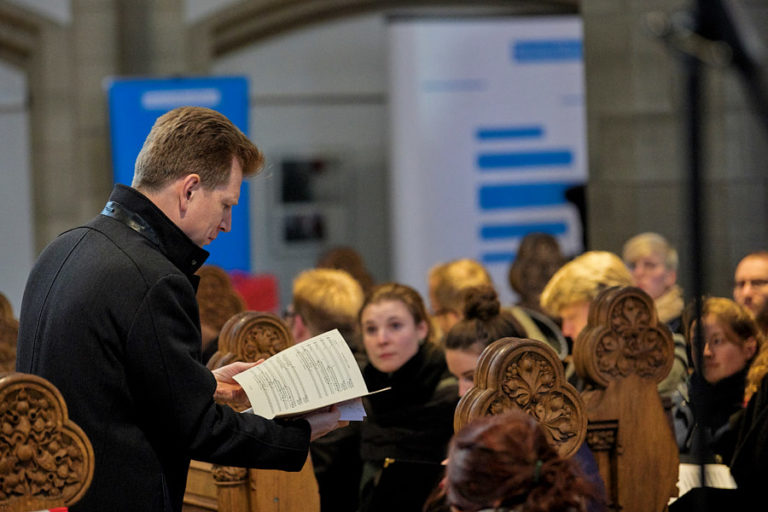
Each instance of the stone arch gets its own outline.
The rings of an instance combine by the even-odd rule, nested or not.
[[[288,31],[327,21],[372,12],[388,10],[414,10],[419,14],[458,14],[469,16],[496,14],[561,14],[577,12],[579,0],[406,0],[330,0],[322,2],[311,0],[299,0],[288,2],[281,0],[257,0],[250,2],[237,4],[216,13],[189,27],[188,32],[189,63],[192,71],[203,72],[207,69],[211,60],[252,43]]]

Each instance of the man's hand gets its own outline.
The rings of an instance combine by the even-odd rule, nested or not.
[[[349,421],[339,421],[340,413],[339,408],[335,405],[328,409],[314,412],[301,416],[308,421],[311,427],[311,442],[338,428],[344,427],[348,425]]]
[[[214,399],[218,401],[227,402],[237,408],[246,408],[250,405],[246,394],[242,387],[233,379],[234,376],[252,367],[262,363],[264,358],[254,363],[242,362],[235,362],[217,369],[212,372],[217,382],[217,387],[214,393]]]

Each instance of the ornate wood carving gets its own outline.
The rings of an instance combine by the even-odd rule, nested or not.
[[[17,319],[14,317],[11,305],[7,298],[0,292],[0,373],[12,372],[15,368],[17,338],[19,325]]]
[[[659,382],[667,376],[674,361],[674,344],[669,329],[658,321],[656,310],[652,299],[638,288],[622,288],[616,287],[605,291],[590,310],[588,324],[577,340],[578,350],[574,349],[574,363],[579,374],[603,387],[613,380],[621,379],[633,374]]]
[[[243,361],[252,362],[267,358],[286,348],[294,343],[292,336],[284,322],[274,314],[250,311],[244,311],[233,316],[223,326],[220,334],[218,351],[211,359],[208,364],[209,368],[214,369],[234,361]]]
[[[475,375],[475,385],[460,401],[457,407],[453,426],[457,430],[476,417],[502,412],[517,407],[535,418],[544,428],[553,444],[563,456],[570,456],[576,452],[584,440],[586,433],[587,421],[582,400],[578,392],[565,379],[562,363],[553,349],[543,342],[531,339],[503,338],[489,345],[480,357]]]
[[[83,431],[69,419],[66,405],[59,391],[49,381],[37,376],[18,373],[13,373],[0,378],[0,510],[16,511],[44,509],[70,506],[77,502],[86,491],[93,477],[94,457],[92,446]]]
[[[212,465],[212,475],[217,485],[226,485],[241,484],[247,481],[248,475],[248,468],[243,468],[226,466]]]
[[[574,344],[574,360],[577,372],[595,387],[582,393],[589,421],[587,440],[594,453],[608,492],[611,508],[625,512],[638,512],[664,509],[670,497],[677,495],[678,459],[677,446],[656,386],[670,372],[674,357],[674,347],[671,333],[658,319],[653,301],[644,291],[633,287],[614,287],[603,291],[591,304],[587,325]]]

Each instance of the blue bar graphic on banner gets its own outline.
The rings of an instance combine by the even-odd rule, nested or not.
[[[479,154],[477,164],[479,169],[484,170],[489,170],[513,168],[528,167],[557,166],[570,166],[573,162],[573,155],[571,151],[567,150],[544,150],[540,151],[525,151],[491,154]]]
[[[512,47],[513,59],[518,62],[525,62],[529,63],[555,61],[581,60],[582,56],[582,43],[580,39],[552,39],[550,40],[520,40],[513,42]]]
[[[129,79],[115,79],[109,85],[108,92],[114,179],[115,183],[130,185],[133,177],[135,160],[156,119],[168,111],[181,106],[199,106],[211,108],[224,114],[244,133],[248,134],[248,81],[242,77],[211,77],[207,78]],[[232,211],[232,232],[222,234],[211,244],[204,248],[212,253],[207,262],[231,270],[250,271],[249,183],[244,180],[238,205]]]

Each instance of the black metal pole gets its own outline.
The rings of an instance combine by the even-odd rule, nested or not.
[[[702,199],[704,192],[702,176],[704,157],[702,143],[705,117],[704,108],[705,102],[702,96],[704,88],[704,72],[702,63],[697,55],[685,55],[687,120],[686,127],[687,133],[689,190],[688,197],[688,227],[690,239],[690,259],[694,308],[693,314],[696,327],[692,340],[694,349],[696,371],[701,372],[703,368],[703,332],[701,320],[702,312],[702,297],[704,293],[704,261],[706,243],[704,237],[703,223],[706,214],[705,203]],[[709,396],[703,385],[704,379],[695,379],[691,390],[695,416],[694,420],[698,427],[694,432],[693,446],[697,449],[693,456],[700,466],[700,479],[702,487],[707,487],[705,470],[706,456],[706,443],[702,419],[710,416]],[[705,29],[704,24],[705,11],[704,0],[698,0],[693,12],[694,32],[700,34]],[[705,494],[699,493],[695,510],[709,511]]]

